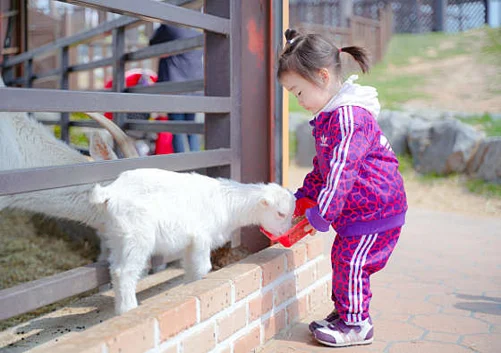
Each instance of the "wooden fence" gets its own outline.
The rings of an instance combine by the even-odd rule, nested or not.
[[[70,37],[61,38],[52,43],[5,59],[2,66],[5,81],[12,85],[21,84],[24,88],[0,88],[0,111],[13,112],[61,112],[61,120],[55,123],[61,126],[63,140],[68,141],[70,129],[75,126],[98,126],[92,121],[71,121],[69,113],[85,111],[114,112],[114,120],[123,130],[166,131],[177,133],[203,133],[205,137],[205,151],[72,165],[0,171],[0,196],[114,180],[121,172],[135,168],[152,167],[178,171],[205,169],[208,175],[216,177],[230,177],[235,180],[241,180],[241,78],[240,1],[226,0],[205,0],[204,13],[183,8],[198,1],[172,0],[165,2],[153,0],[68,0],[68,2],[126,15]],[[109,282],[108,269],[104,264],[94,264],[0,291],[0,320],[15,316],[68,297],[82,293]],[[125,88],[125,63],[168,54],[176,54],[204,47],[205,76],[203,80],[174,83],[167,82],[148,87]],[[143,20],[175,23],[203,30],[203,34],[193,38],[172,41],[129,52],[124,51],[125,29],[139,25]],[[107,66],[113,67],[113,92],[88,92],[68,90],[68,78],[70,73],[90,70]],[[71,47],[112,34],[113,57],[70,66],[68,53]],[[128,119],[124,113],[137,112],[167,112],[205,112],[205,123],[154,122]],[[55,53],[59,56],[60,67],[47,72],[33,73],[33,60]],[[34,81],[48,77],[58,77],[61,90],[31,88]],[[173,95],[171,93],[185,93],[202,90],[203,96]],[[22,77],[15,77],[15,67],[22,65],[24,73]]]

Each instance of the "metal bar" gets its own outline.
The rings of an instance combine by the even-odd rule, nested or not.
[[[28,88],[30,88],[32,87],[33,67],[33,61],[34,60],[30,59],[26,61],[24,65],[24,86]]]
[[[29,58],[36,57],[37,59],[42,58],[52,52],[65,46],[73,46],[79,44],[99,35],[102,34],[111,32],[114,28],[131,25],[132,24],[139,21],[138,19],[125,16],[123,16],[115,20],[106,22],[105,22],[91,30],[85,30],[72,36],[58,39],[51,43],[21,54],[14,57],[6,59],[2,65],[4,67],[9,67],[23,62]]]
[[[274,145],[274,153],[270,157],[270,158],[273,169],[272,173],[274,177],[271,181],[282,184],[284,180],[282,167],[283,163],[283,131],[282,90],[281,86],[274,72],[274,65],[276,57],[275,52],[272,48],[282,48],[282,37],[283,19],[282,2],[280,1],[273,1],[271,12],[274,24],[271,36],[270,59],[271,85],[273,97],[272,117],[273,121],[271,132],[273,134],[270,139]]]
[[[241,1],[230,1],[229,5],[230,9],[231,30],[230,43],[230,85],[231,101],[230,124],[230,144],[232,153],[231,174],[231,178],[241,182],[241,167],[242,131],[241,127],[242,113],[242,77],[241,70],[242,40],[241,42],[242,28]]]
[[[172,82],[168,81],[164,82],[159,82],[151,86],[138,86],[126,88],[124,92],[137,93],[143,93],[147,94],[158,93],[168,94],[177,93],[204,91],[204,79],[201,80],[195,80],[176,82]]]
[[[62,47],[60,54],[60,90],[68,90],[69,86],[69,75],[68,71],[69,61],[69,47]],[[69,116],[68,112],[61,112],[61,119],[60,123],[61,129],[61,139],[67,143],[68,143],[70,139],[69,128]]]
[[[213,96],[230,96],[231,92],[230,83],[231,76],[230,67],[230,39],[213,33],[205,32],[205,53],[204,60],[205,94]],[[220,148],[230,148],[231,143],[230,130],[230,115],[226,113],[224,114],[207,114],[205,124],[205,148],[209,150]],[[205,0],[204,7],[205,12],[227,18],[230,16],[230,0]],[[214,177],[231,177],[231,168],[226,166],[221,168],[208,168],[207,175]]]
[[[69,71],[71,72],[86,71],[101,67],[110,66],[114,63],[114,58],[104,58],[106,59],[102,59],[83,64],[79,64],[68,67]]]
[[[48,277],[26,283],[7,289],[0,291],[0,321],[23,313],[28,312],[71,296],[79,294],[93,289],[99,286],[110,282],[109,273],[107,263],[96,263],[77,268]]]
[[[144,0],[140,1],[134,0],[58,0],[60,1],[88,7],[92,7],[125,15],[135,16],[148,21],[170,22],[202,29],[212,32],[227,35],[229,34],[229,20],[215,16],[208,15],[176,6],[152,0]]]
[[[55,112],[59,111],[72,112],[80,112],[84,111],[95,112],[104,112],[108,111],[119,112],[162,112],[181,113],[192,112],[225,113],[229,112],[231,107],[231,99],[226,97],[186,96],[148,94],[136,94],[104,92],[64,91],[48,89],[0,88],[0,111],[14,111]]]
[[[33,75],[33,80],[38,80],[51,77],[59,76],[61,70],[59,69],[61,68],[57,68],[43,73]]]
[[[15,57],[6,59],[2,65],[4,68],[19,64],[25,61],[29,58],[36,57],[39,59],[49,54],[46,52],[51,52],[65,46],[73,46],[82,43],[102,34],[109,33],[115,28],[122,27],[126,27],[138,24],[141,20],[137,18],[127,16],[123,16],[114,20],[105,22],[90,30],[85,30],[72,36],[58,39],[53,42],[30,51],[25,52]],[[190,3],[197,2],[190,0],[168,0],[169,3],[180,6],[189,6]]]
[[[9,195],[20,193],[100,182],[114,179],[121,173],[127,170],[141,168],[159,168],[174,171],[184,171],[212,167],[230,165],[232,156],[229,149],[222,149],[199,152],[195,152],[153,156],[141,158],[122,159],[110,161],[78,164],[40,168],[34,168],[11,171],[0,171],[0,196]]]
[[[166,54],[171,55],[175,55],[183,53],[192,50],[196,49],[203,48],[204,44],[204,39],[203,35],[185,39],[180,39],[169,42],[159,44],[148,47],[132,52],[126,54],[124,58],[128,61],[133,61],[142,60]]]
[[[113,49],[112,53],[113,71],[113,85],[112,90],[116,92],[122,92],[125,88],[125,61],[124,57],[125,45],[125,27],[120,27],[113,30],[112,47]],[[121,128],[123,128],[123,123],[126,118],[125,114],[118,112],[113,112],[113,121]]]
[[[68,68],[70,59],[69,55],[69,51],[68,47],[62,47],[60,56],[61,68],[60,75],[59,88],[66,91],[69,87],[69,79]],[[61,127],[61,140],[65,141],[66,143],[70,142],[70,128],[69,124],[70,120],[70,115],[66,112],[61,112],[61,121],[60,125]]]
[[[178,134],[186,133],[187,134],[204,134],[205,131],[203,123],[190,122],[176,121],[147,121],[131,119],[125,121],[124,130],[132,130],[148,132],[170,132]]]
[[[45,125],[51,126],[55,125],[59,125],[60,123],[60,121],[48,120],[36,120],[39,122]],[[98,127],[98,125],[96,122],[96,127]],[[71,121],[70,124],[71,126]]]

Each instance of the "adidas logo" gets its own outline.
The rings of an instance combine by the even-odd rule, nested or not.
[[[327,137],[326,139],[325,135],[322,135],[320,139],[321,141],[320,146],[323,147],[329,147],[327,143]]]

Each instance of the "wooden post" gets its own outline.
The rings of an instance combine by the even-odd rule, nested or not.
[[[227,97],[231,95],[231,71],[230,61],[239,59],[230,57],[230,39],[224,36],[205,31],[205,55],[204,59],[205,91],[205,95],[210,96],[225,96]],[[230,114],[224,113],[217,113],[213,114],[205,114],[205,150],[231,147],[231,137]],[[204,0],[204,12],[210,14],[226,18],[230,18],[230,0]],[[212,177],[224,177],[229,178],[237,171],[229,166],[222,166],[220,167],[208,168],[207,174]],[[239,171],[236,176],[239,178]]]
[[[282,96],[282,134],[283,138],[282,143],[282,185],[287,188],[289,184],[289,166],[290,162],[289,157],[289,143],[290,145],[289,136],[289,95],[287,91],[282,87]],[[282,0],[282,34],[289,26],[289,0]]]
[[[60,55],[60,69],[61,67],[60,76],[60,90],[67,90],[69,87],[69,75],[68,71],[69,63],[69,47],[65,46],[61,48]],[[66,112],[61,112],[61,118],[60,122],[61,132],[61,139],[67,143],[71,142],[70,141],[69,126],[69,114]]]
[[[113,86],[112,91],[117,92],[123,92],[125,88],[125,63],[124,59],[125,41],[125,34],[124,27],[120,27],[113,30],[112,47],[113,52],[112,55],[114,59],[113,64]],[[113,121],[122,129],[125,121],[125,113],[113,113]]]

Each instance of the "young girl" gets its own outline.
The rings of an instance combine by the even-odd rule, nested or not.
[[[311,122],[316,145],[316,155],[313,160],[313,169],[305,178],[303,185],[295,194],[297,199],[305,197],[317,201],[317,206],[307,210],[306,215],[311,225],[318,231],[327,232],[331,224],[337,233],[332,249],[332,299],[336,309],[324,319],[312,322],[309,326],[316,340],[323,344],[334,347],[367,344],[373,341],[373,327],[369,312],[369,304],[371,296],[369,276],[385,266],[398,240],[407,208],[403,181],[398,169],[398,161],[376,121],[380,108],[376,90],[372,87],[361,86],[353,82],[358,76],[352,76],[344,83],[340,82],[341,72],[340,54],[344,53],[352,55],[364,73],[368,71],[368,57],[362,48],[354,46],[337,48],[320,34],[301,35],[294,30],[286,30],[285,35],[287,43],[278,61],[278,79],[285,88],[296,96],[301,106],[315,115]]]

